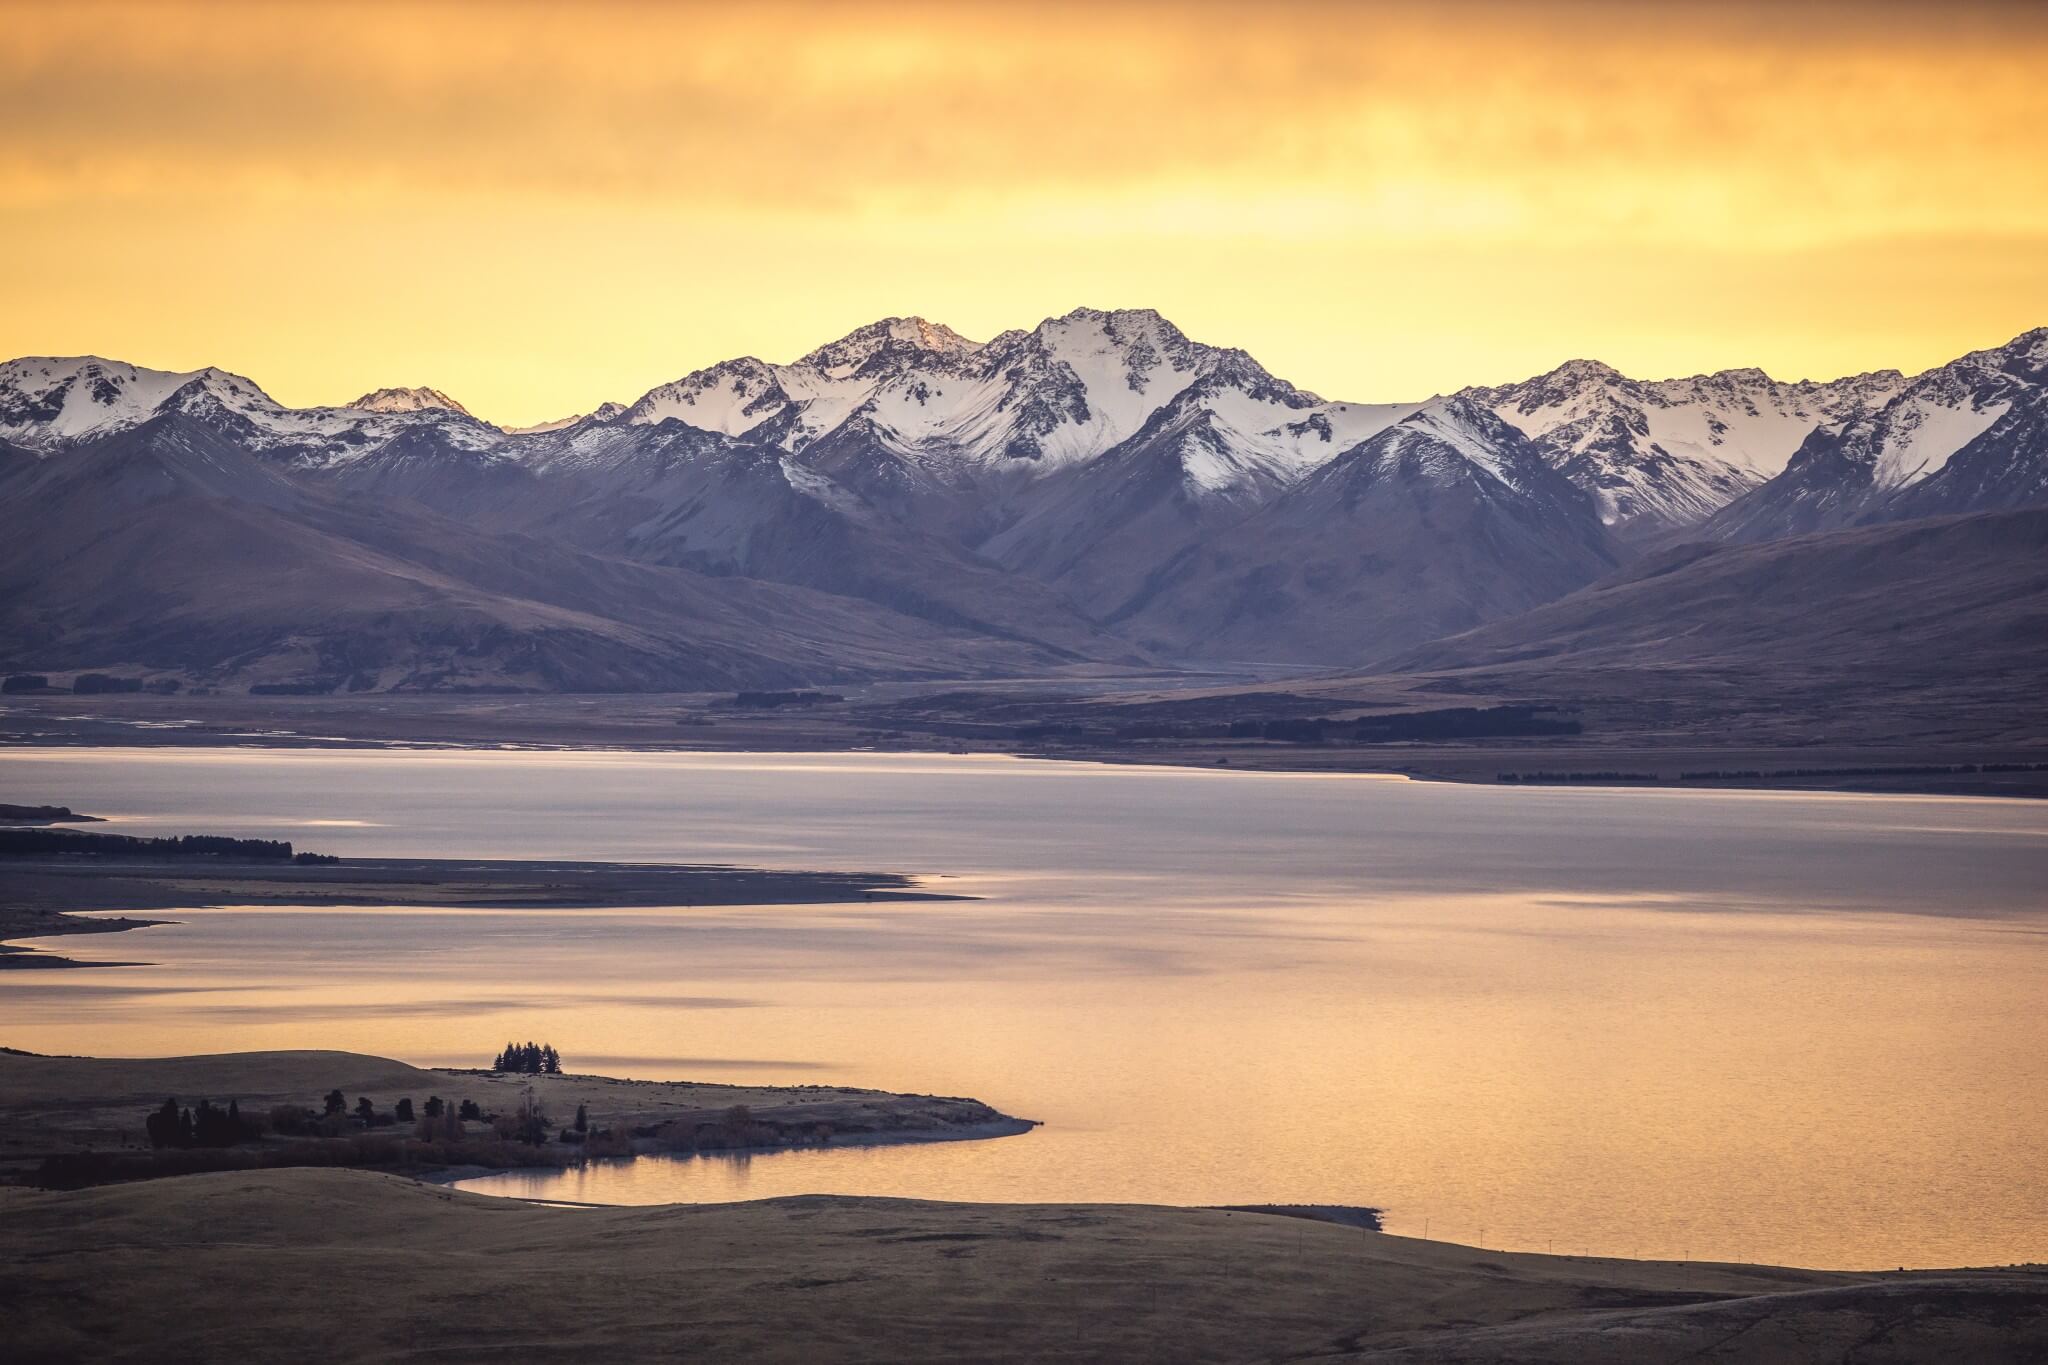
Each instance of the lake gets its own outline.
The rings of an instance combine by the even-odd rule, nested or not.
[[[106,830],[288,837],[303,848],[352,855],[612,859],[915,872],[974,900],[789,907],[553,912],[273,909],[176,912],[176,926],[45,942],[72,957],[151,965],[0,975],[0,1043],[40,1051],[124,1056],[307,1046],[379,1053],[426,1065],[483,1066],[507,1038],[553,1040],[573,1070],[646,1077],[856,1085],[972,1096],[1045,1125],[1026,1136],[981,1142],[603,1164],[561,1175],[494,1176],[469,1188],[599,1202],[739,1199],[810,1191],[998,1201],[1311,1202],[1381,1205],[1392,1231],[1521,1250],[1856,1267],[2048,1260],[2048,804],[1952,798],[1494,787],[939,756],[187,749],[0,751],[0,801],[61,803],[115,819]]]

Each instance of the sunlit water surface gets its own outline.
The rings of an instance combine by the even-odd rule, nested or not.
[[[290,1047],[345,1048],[435,1065],[479,1065],[508,1037],[553,1039],[574,1068],[617,1075],[841,1083],[975,1096],[1045,1125],[1027,1136],[982,1142],[599,1165],[558,1176],[498,1176],[469,1188],[586,1201],[724,1200],[811,1191],[1008,1201],[1321,1202],[1383,1205],[1392,1230],[1507,1248],[1851,1266],[1995,1263],[2048,1258],[2048,805],[1953,799],[1483,788],[1356,777],[1261,775],[938,757],[652,755],[585,753],[48,750],[0,753],[0,801],[56,801],[117,818],[113,829],[264,835],[347,854],[723,861],[768,867],[907,870],[978,901],[567,913],[275,909],[178,912],[178,926],[47,943],[74,957],[152,965],[0,976],[0,1043],[42,1051],[131,1055]]]

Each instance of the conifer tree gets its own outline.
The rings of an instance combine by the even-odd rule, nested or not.
[[[161,1107],[147,1116],[145,1122],[146,1131],[152,1147],[159,1148],[175,1145],[178,1137],[178,1107],[174,1098],[167,1098]]]

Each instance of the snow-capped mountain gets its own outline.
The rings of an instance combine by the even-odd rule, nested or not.
[[[469,409],[434,387],[382,388],[363,395],[345,406],[357,410],[382,413],[396,413],[440,410],[471,416]]]
[[[910,372],[945,367],[981,348],[947,328],[918,318],[893,318],[867,325],[788,364],[773,364],[749,356],[721,362],[650,391],[627,409],[623,419],[638,425],[673,419],[702,430],[735,436],[757,432],[785,448],[796,448],[837,426],[885,382]]]
[[[441,517],[522,556],[546,547],[735,580],[765,580],[854,601],[894,622],[1005,643],[989,657],[1128,662],[1145,649],[1180,659],[1355,663],[1566,594],[1652,542],[1676,535],[1750,540],[1870,521],[2048,503],[2048,330],[1907,379],[1888,371],[1824,383],[1780,383],[1753,369],[1646,382],[1579,360],[1529,380],[1411,404],[1331,402],[1270,373],[1243,351],[1199,343],[1151,310],[1079,310],[979,342],[921,318],[885,318],[781,364],[745,357],[710,366],[621,405],[512,432],[480,421],[433,388],[378,390],[345,407],[290,408],[226,370],[157,371],[93,357],[20,359],[0,365],[0,483],[15,500],[37,497],[38,470],[123,468],[106,506],[169,484],[297,519],[300,505],[396,523]]]
[[[182,397],[209,391],[229,406],[268,401],[251,382],[215,368],[183,372],[160,371],[90,356],[86,357],[24,357],[0,364],[0,436],[27,448],[45,452],[65,444],[90,440],[135,426]]]
[[[390,441],[427,427],[450,448],[473,452],[494,448],[504,439],[498,430],[477,421],[450,400],[429,390],[380,390],[350,406],[295,409],[282,406],[249,379],[215,368],[184,372],[159,371],[94,357],[27,357],[0,364],[0,438],[43,452],[98,439],[138,426],[163,412],[181,412],[215,424],[250,449],[310,466],[352,462],[370,455]],[[439,402],[388,397],[395,394],[433,394]]]
[[[1590,497],[1552,467],[1536,444],[1468,394],[1433,401],[1342,453],[1230,529],[1189,546],[1157,569],[1146,589],[1109,619],[1135,640],[1177,657],[1359,663],[1555,599],[1611,571],[1618,560]]]
[[[1245,514],[1348,446],[1410,412],[1416,405],[1331,403],[1271,375],[1242,351],[1197,344],[1155,312],[1080,310],[979,343],[920,318],[884,319],[781,365],[748,356],[709,367],[644,395],[614,422],[580,426],[518,446],[518,459],[541,472],[637,466],[638,452],[670,426],[773,450],[810,476],[811,499],[860,508],[1071,593],[1088,610],[1112,608],[1164,557],[1193,537]],[[720,527],[720,541],[739,534],[732,517],[699,513],[670,526]],[[698,550],[724,554],[707,539]]]
[[[855,597],[596,554],[556,541],[488,533],[407,500],[334,493],[275,460],[254,454],[210,421],[174,410],[53,457],[0,469],[0,670],[31,661],[62,671],[108,668],[217,685],[280,684],[311,690],[485,690],[645,691],[787,687],[882,676],[951,676],[1054,668],[1071,655],[967,626],[918,620]]]
[[[510,436],[538,435],[567,429],[588,421],[606,422],[623,415],[626,410],[624,405],[613,402],[604,402],[588,414],[578,414],[525,426],[501,425],[500,429]]]
[[[1819,429],[1802,444],[1779,475],[1726,507],[1700,529],[1714,539],[1756,541],[1813,531],[1944,514],[2016,508],[2048,501],[2048,327],[2028,332],[2001,347],[1971,353],[1904,383],[1891,399],[1837,426]]]
[[[1270,375],[1242,352],[1197,344],[1152,310],[1080,310],[978,344],[920,318],[889,319],[858,330],[787,365],[745,357],[714,365],[651,391],[629,407],[624,420],[641,425],[673,419],[709,432],[757,437],[798,453],[852,421],[871,433],[875,441],[914,464],[1029,471],[1034,476],[1096,457],[1136,434],[1153,415],[1197,385],[1233,426],[1258,438],[1261,459],[1299,471],[1328,456],[1333,425],[1339,441],[1373,419],[1377,405],[1329,404]]]
[[[799,363],[830,379],[844,380],[870,376],[884,376],[937,359],[964,357],[982,348],[946,326],[917,317],[886,319],[866,325],[803,356]]]
[[[1896,370],[1824,382],[1783,383],[1754,368],[1657,381],[1634,380],[1597,361],[1575,360],[1521,383],[1466,391],[1541,444],[1551,462],[1595,498],[1603,521],[1624,534],[1641,534],[1695,524],[1783,469],[1793,453],[1814,430],[1849,420],[1894,397],[1906,381]]]
[[[981,554],[1005,566],[1056,583],[1097,616],[1110,617],[1143,590],[1161,563],[1256,511],[1349,447],[1416,411],[1414,404],[1330,404],[1279,383],[1242,382],[1242,375],[1215,375],[1192,384],[1155,413],[1132,437],[1082,465],[1026,488],[1015,518],[979,546]]]

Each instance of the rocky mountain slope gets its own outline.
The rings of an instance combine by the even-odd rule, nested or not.
[[[1147,665],[1178,660],[1354,665],[1551,602],[1657,546],[1693,539],[1756,541],[1818,529],[2048,503],[2048,330],[1909,378],[1885,371],[1826,383],[1783,383],[1750,369],[1652,383],[1578,360],[1526,381],[1410,404],[1333,402],[1275,377],[1244,352],[1197,342],[1151,310],[1079,310],[979,342],[920,318],[883,319],[782,364],[744,357],[703,368],[628,402],[516,432],[488,424],[436,389],[380,389],[345,407],[291,409],[225,370],[157,371],[97,358],[25,358],[0,365],[0,495],[41,556],[64,554],[33,523],[40,508],[79,537],[122,536],[186,584],[192,611],[214,602],[226,633],[189,624],[192,635],[224,642],[248,595],[232,564],[168,523],[145,534],[57,500],[125,460],[176,464],[118,478],[124,489],[227,478],[224,506],[327,533],[346,514],[350,545],[397,527],[407,565],[448,526],[473,566],[554,563],[573,582],[601,563],[622,599],[590,603],[607,622],[646,618],[664,640],[698,617],[723,631],[732,602],[773,585],[802,590],[747,629],[765,655],[821,674],[837,630],[861,670]],[[31,576],[0,640],[0,664],[32,670],[62,657],[110,665],[119,630],[86,647],[78,622],[124,620],[119,582],[73,569],[66,582]],[[350,669],[386,687],[468,676],[447,660],[484,646],[458,640],[423,666]],[[224,647],[180,665],[234,679],[276,672]],[[772,638],[806,620],[810,641],[785,652]],[[570,686],[495,663],[478,674]],[[655,685],[638,664],[616,674],[626,685]],[[682,578],[620,578],[629,564]],[[668,592],[667,610],[627,597]],[[314,611],[314,573],[295,609]],[[530,576],[519,601],[546,599]]]
[[[1467,391],[1542,445],[1552,463],[1595,498],[1603,521],[1623,534],[1641,534],[1693,525],[1784,469],[1794,450],[1817,429],[1856,417],[1894,396],[1905,381],[1893,370],[1825,382],[1778,382],[1756,368],[1659,381],[1635,381],[1596,361],[1576,360],[1522,383]]]
[[[6,667],[103,668],[214,684],[366,689],[686,690],[786,686],[837,678],[1035,671],[1057,666],[1067,654],[982,633],[938,626],[841,595],[595,555],[532,537],[481,534],[415,504],[334,497],[242,448],[206,423],[172,411],[51,460],[15,464],[0,479],[0,643]]]
[[[1870,673],[1899,675],[1921,670],[1984,675],[2017,671],[2038,696],[2038,680],[2048,674],[2048,507],[1929,519],[1748,545],[1689,545],[1652,556],[1603,582],[1514,617],[1409,650],[1391,663],[1403,671],[1564,665],[1585,669],[1679,665],[1742,669],[1755,676],[1823,666],[1843,678]]]
[[[2033,330],[2000,347],[1972,353],[1903,383],[1893,398],[1836,426],[1820,428],[1803,442],[1779,476],[1729,504],[1697,529],[1704,538],[1754,542],[1811,531],[1945,514],[2029,506],[2048,501],[2048,328]]]
[[[1111,619],[1136,639],[1178,657],[1356,664],[1556,598],[1612,570],[1617,558],[1589,497],[1548,464],[1534,444],[1470,397],[1439,400],[1350,449],[1235,526],[1191,547],[1158,569],[1145,591]]]

